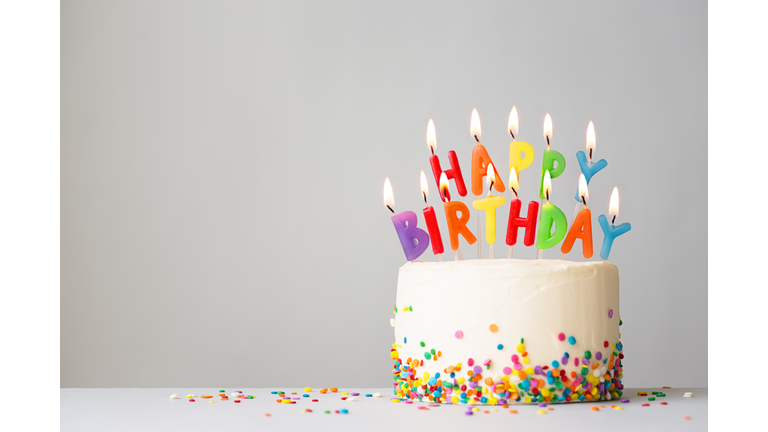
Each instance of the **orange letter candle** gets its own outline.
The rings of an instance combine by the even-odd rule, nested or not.
[[[451,201],[447,200],[448,184],[446,176],[443,174],[441,177],[440,185],[441,192],[446,199],[444,206],[445,210],[451,244],[451,249],[455,251],[459,249],[459,235],[462,235],[470,245],[475,243],[477,239],[466,226],[470,218],[469,209],[464,203],[456,201]],[[458,213],[462,213],[459,218]]]
[[[483,194],[483,177],[487,175],[488,166],[492,166],[492,161],[485,147],[480,143],[479,138],[481,135],[481,128],[478,114],[475,108],[472,113],[471,122],[471,135],[476,139],[477,145],[473,148],[472,155],[471,177],[472,187],[472,193],[477,196]],[[494,186],[499,193],[505,192],[505,187],[494,167],[494,171],[497,181],[494,182]]]
[[[584,208],[577,215],[561,247],[563,257],[570,252],[576,239],[582,239],[583,255],[586,259],[592,257],[593,253],[592,224],[591,226],[591,213],[586,204],[586,198],[588,197],[587,184],[584,174],[582,173],[579,180],[579,194],[584,204]]]

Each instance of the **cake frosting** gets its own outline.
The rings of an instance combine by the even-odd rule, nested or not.
[[[430,400],[435,402],[503,404],[608,400],[621,397],[623,348],[620,342],[619,283],[617,266],[605,261],[583,262],[552,260],[483,259],[446,262],[409,262],[399,269],[394,325],[395,340],[390,355],[395,361],[393,374],[395,395],[400,399]]]

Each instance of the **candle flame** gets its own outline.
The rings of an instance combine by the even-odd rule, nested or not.
[[[581,173],[579,179],[579,196],[584,198],[585,200],[589,198],[588,188],[586,179],[583,173]]]
[[[433,154],[435,154],[434,153],[436,149],[436,136],[434,123],[432,119],[430,119],[428,125],[427,138],[427,142],[428,146]]]
[[[552,135],[553,129],[551,116],[548,112],[545,117],[544,123],[543,134],[546,141],[548,136],[549,140],[553,139],[552,138]],[[548,145],[549,147],[549,142]]]
[[[444,201],[449,201],[446,196],[446,192],[450,192],[449,187],[448,179],[445,173],[443,172],[442,174],[441,172],[439,186],[441,198]]]
[[[590,121],[588,127],[586,140],[586,144],[587,154],[591,162],[591,160],[596,147],[596,139],[595,134],[594,125],[592,121]]]
[[[487,167],[487,173],[486,171],[487,181],[489,188],[492,182],[495,183],[499,180],[496,179],[495,171],[494,167],[492,163],[489,163]]]
[[[519,185],[517,172],[515,168],[513,166],[510,170],[509,182],[510,188],[514,189],[516,192],[519,188]]]
[[[471,124],[470,126],[471,136],[474,137],[480,138],[481,134],[481,127],[478,112],[474,108],[471,117]]]
[[[614,187],[611,195],[609,207],[609,215],[612,223],[613,219],[618,216],[619,210],[619,199],[618,188]]]
[[[515,106],[513,106],[512,110],[509,117],[508,126],[508,130],[512,132],[512,133],[516,138],[518,135],[518,124],[519,120],[518,117],[518,113]]]
[[[547,197],[547,202],[549,201],[547,191],[550,195],[552,191],[552,187],[551,176],[549,170],[545,170],[545,173],[543,182],[543,186],[544,192]]]
[[[421,172],[420,181],[422,194],[424,195],[425,201],[428,196],[428,183],[425,175],[423,169]]]
[[[385,180],[384,189],[384,205],[393,209],[394,207],[394,200],[392,187],[388,176]]]

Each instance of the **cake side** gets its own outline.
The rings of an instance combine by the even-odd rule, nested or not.
[[[400,267],[394,323],[396,344],[391,354],[395,360],[395,394],[402,398],[412,398],[455,403],[522,403],[612,399],[620,396],[622,347],[619,341],[619,284],[617,266],[607,262],[571,262],[559,260],[529,260],[499,259],[458,261],[441,263],[412,262]]]

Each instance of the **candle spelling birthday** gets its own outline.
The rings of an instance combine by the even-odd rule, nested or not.
[[[586,178],[582,172],[579,181],[579,194],[584,207],[576,216],[570,229],[561,247],[562,256],[561,259],[564,259],[566,254],[570,252],[576,239],[582,240],[583,256],[589,259],[593,254],[592,230],[591,219],[591,213],[587,206],[588,191]]]
[[[389,178],[386,178],[384,188],[384,204],[393,214],[392,221],[394,225],[402,247],[408,261],[412,261],[416,259],[425,251],[429,244],[429,235],[423,230],[417,227],[417,218],[415,213],[410,211],[406,211],[399,213],[395,213],[393,192]]]
[[[524,228],[524,246],[533,246],[536,234],[536,225],[539,203],[534,200],[530,201],[528,207],[526,218],[520,217],[520,213],[522,204],[517,191],[519,188],[518,180],[518,175],[514,167],[510,171],[509,185],[516,197],[511,201],[505,241],[508,246],[508,254],[507,258],[513,258],[513,246],[517,243],[518,231],[519,228]]]
[[[476,109],[473,109],[471,117],[470,128],[471,135],[476,140],[476,145],[473,149],[472,154],[471,174],[472,188],[472,193],[477,196],[483,194],[483,179],[487,174],[488,170],[488,166],[493,166],[492,161],[486,149],[480,142],[481,128],[479,116]],[[504,185],[494,167],[493,169],[494,175],[499,181],[495,182],[494,186],[498,192],[502,193],[506,190]],[[477,210],[477,228],[478,236],[481,236],[481,231],[480,210]],[[481,243],[478,242],[477,249],[478,259],[481,258]]]
[[[493,259],[493,248],[496,238],[496,218],[495,214],[496,208],[504,205],[507,199],[502,196],[495,196],[491,195],[491,191],[498,180],[492,163],[489,163],[487,169],[487,176],[489,188],[487,197],[473,201],[473,207],[478,210],[482,210],[485,214],[486,228],[486,241],[489,245],[489,258]]]
[[[421,171],[420,181],[423,198],[426,206],[423,211],[424,216],[432,246],[433,254],[438,255],[440,261],[442,262],[442,254],[444,253],[444,249],[439,228],[436,217],[435,212],[433,207],[428,205],[428,185],[424,171]]]
[[[461,253],[459,241],[459,235],[463,236],[466,241],[471,245],[475,243],[477,239],[467,227],[466,225],[469,220],[469,210],[465,204],[459,201],[451,201],[449,197],[449,186],[446,174],[442,174],[440,181],[440,191],[444,201],[444,206],[449,233],[451,248],[454,252],[455,261],[461,258]]]

